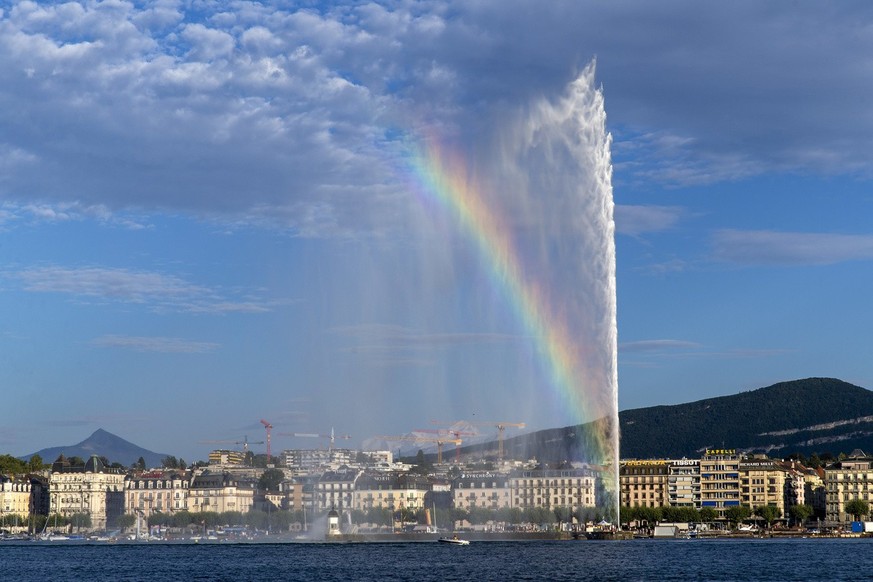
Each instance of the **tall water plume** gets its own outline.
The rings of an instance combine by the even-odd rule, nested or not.
[[[490,313],[492,323],[500,320],[499,313],[511,313],[532,357],[534,372],[490,386],[495,399],[503,401],[505,413],[533,417],[532,427],[543,428],[572,424],[585,425],[574,459],[603,467],[606,517],[618,521],[618,481],[617,342],[614,229],[610,150],[611,138],[607,132],[603,93],[594,86],[595,65],[590,63],[559,99],[541,98],[503,124],[496,138],[484,147],[463,154],[431,142],[416,162],[415,170],[423,196],[430,198],[421,229],[435,231],[453,246],[452,271],[458,278],[475,253],[480,270],[486,273],[490,293],[484,293],[483,310]],[[419,264],[431,268],[435,265],[432,241]],[[469,293],[476,294],[476,284],[458,283]],[[441,263],[446,264],[445,250],[440,252]]]

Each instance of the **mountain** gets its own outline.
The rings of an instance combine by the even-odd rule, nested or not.
[[[763,452],[780,458],[793,453],[848,453],[857,448],[873,452],[873,391],[833,378],[809,378],[779,383],[750,391],[683,404],[649,407],[619,412],[621,435],[621,459],[700,457],[706,448],[734,448],[747,452]],[[591,437],[594,423],[540,431],[507,439],[505,443],[506,456],[519,459],[535,458],[546,461],[580,460],[579,451]],[[462,448],[462,454],[482,455],[496,452],[497,443]]]
[[[51,463],[61,454],[67,457],[77,456],[86,460],[93,454],[106,457],[110,462],[118,462],[126,466],[133,465],[141,456],[145,461],[147,467],[161,467],[162,459],[168,455],[149,451],[102,429],[98,429],[83,441],[74,445],[46,448],[20,458],[28,459],[34,454],[38,454],[44,462]]]

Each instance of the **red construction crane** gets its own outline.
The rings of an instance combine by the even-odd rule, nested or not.
[[[273,425],[267,421],[261,418],[260,423],[265,426],[266,434],[266,446],[267,464],[269,464],[271,459],[271,430],[273,429]]]

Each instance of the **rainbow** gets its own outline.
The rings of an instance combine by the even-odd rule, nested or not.
[[[535,281],[526,280],[523,268],[510,235],[511,229],[502,227],[497,214],[487,207],[477,183],[468,174],[462,160],[431,142],[411,160],[413,174],[417,179],[420,193],[453,216],[463,231],[473,242],[494,286],[503,296],[526,332],[533,338],[553,390],[572,413],[579,424],[590,422],[591,407],[585,399],[582,348],[575,340],[563,320],[549,303],[547,295]],[[596,422],[595,427],[588,436],[597,448],[596,454],[602,459],[607,458],[610,446],[608,430]]]

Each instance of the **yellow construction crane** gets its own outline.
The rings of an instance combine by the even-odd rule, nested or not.
[[[526,426],[524,422],[483,421],[467,422],[469,421],[460,421],[456,423],[448,423],[441,421],[431,420],[433,424],[447,425],[464,424],[475,426],[495,426],[498,430],[498,459],[502,461],[504,457],[504,447],[505,429],[509,427],[522,429]]]
[[[449,429],[416,429],[414,433],[433,433],[441,436],[443,435],[450,434],[454,437],[454,441],[456,445],[455,450],[455,463],[460,464],[460,445],[462,436],[477,436],[479,433]]]
[[[382,435],[373,438],[389,441],[401,441],[424,442],[436,443],[437,447],[437,462],[441,464],[442,460],[443,445],[446,443],[454,443],[458,448],[463,441],[459,438],[422,437],[413,435],[389,436]]]

